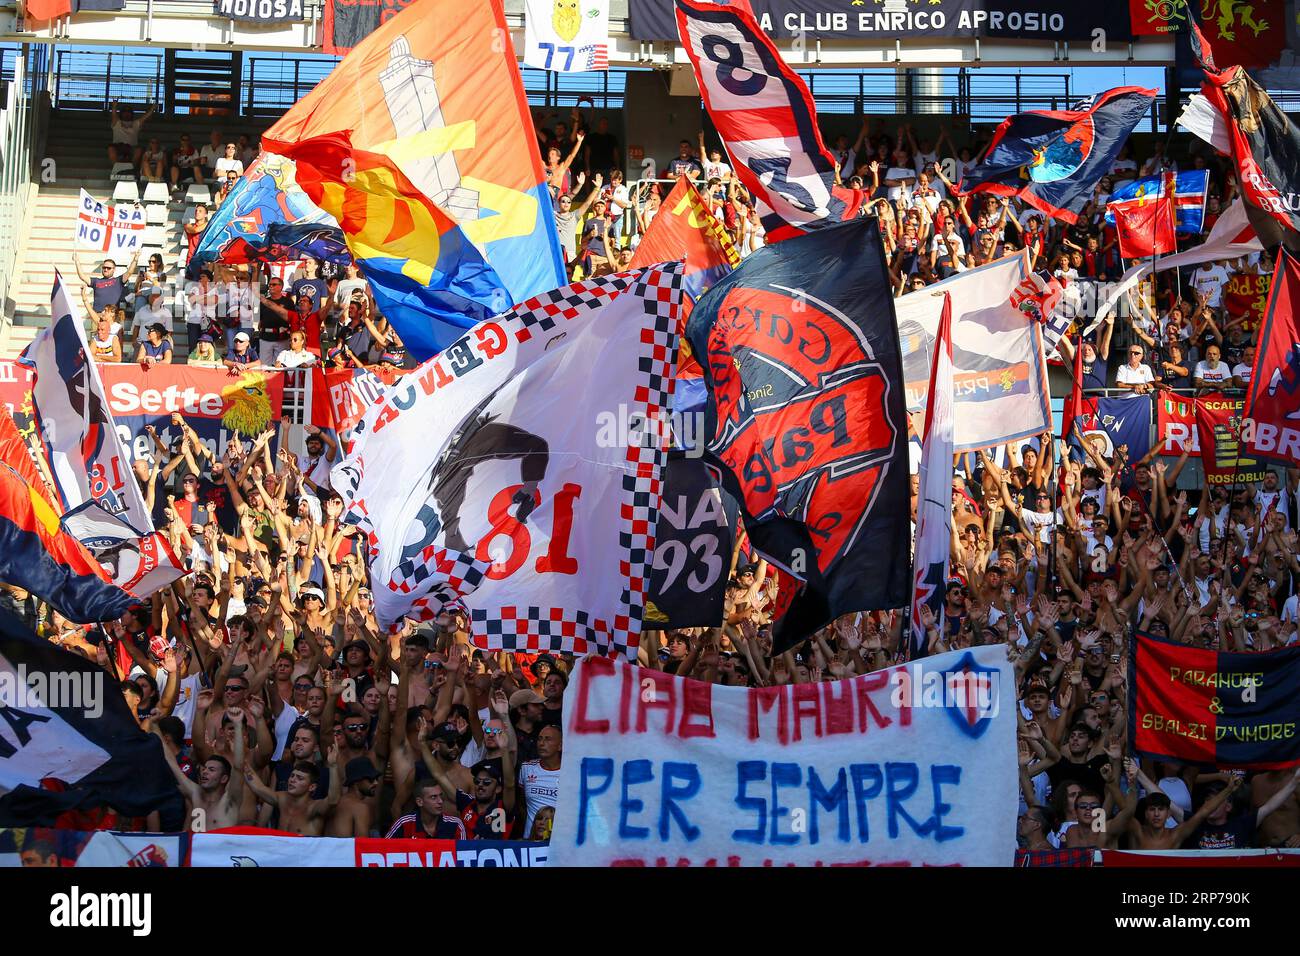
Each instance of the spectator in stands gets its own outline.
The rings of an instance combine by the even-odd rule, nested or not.
[[[136,359],[146,371],[153,366],[163,364],[171,364],[173,356],[173,343],[164,326],[158,322],[147,328],[147,337],[137,351]]]
[[[213,338],[209,335],[203,334],[198,337],[196,344],[187,357],[187,364],[192,366],[210,368],[218,368],[223,366],[223,362],[217,355]]]
[[[249,333],[243,330],[237,330],[233,336],[232,343],[223,362],[224,365],[232,375],[250,370],[259,365],[256,354],[251,347],[251,339]]]
[[[667,177],[674,179],[680,175],[685,175],[693,181],[703,175],[703,166],[693,155],[692,146],[689,140],[684,139],[679,142],[679,150],[678,155],[669,160],[665,165],[665,173]]]
[[[92,278],[84,271],[78,251],[74,248],[73,255],[74,265],[81,281],[93,291],[92,309],[99,311],[108,305],[119,306],[126,297],[125,279],[135,270],[140,251],[138,247],[124,273],[118,273],[115,261],[111,258],[103,260],[99,275]]]
[[[107,309],[95,319],[95,336],[90,342],[91,359],[100,363],[118,363],[122,361],[122,346],[118,334],[113,331],[113,322],[110,311]]]
[[[1154,390],[1154,375],[1151,368],[1143,361],[1145,350],[1141,344],[1134,344],[1128,350],[1128,361],[1117,370],[1116,387],[1127,390],[1133,395],[1145,395]]]
[[[615,170],[622,172],[622,158],[618,138],[609,132],[609,119],[602,116],[596,120],[595,128],[584,138],[583,153],[583,168],[592,173],[610,174]]]
[[[255,160],[258,154],[258,150],[253,146],[247,134],[242,134],[238,137],[237,150],[237,154],[242,163],[245,170],[249,168]]]
[[[223,203],[229,196],[239,180],[239,175],[233,171],[223,173],[218,173],[218,178],[216,181],[219,185],[213,199],[214,208],[219,209]]]
[[[284,293],[284,280],[274,275],[268,279],[267,294],[259,298],[259,357],[262,365],[269,366],[277,364],[278,355],[289,347],[290,329],[287,319],[288,312],[293,308],[293,299]]]
[[[559,196],[554,214],[557,232],[564,255],[567,274],[571,276],[578,263],[577,232],[583,216],[599,196],[602,178],[598,172],[593,178],[593,187],[587,194],[586,198],[575,207],[573,196],[566,192]],[[579,172],[576,181],[579,192],[585,181],[585,174]]]
[[[583,228],[584,247],[583,252],[583,271],[586,276],[597,276],[607,274],[612,271],[612,259],[607,243],[612,243],[614,237],[610,221],[606,215],[607,202],[601,197],[595,201],[592,211]]]
[[[141,184],[154,183],[166,183],[168,174],[168,159],[166,151],[161,147],[160,142],[156,137],[151,137],[141,155],[139,180]]]
[[[277,351],[275,363],[279,368],[294,368],[311,366],[317,362],[317,356],[306,348],[307,337],[305,331],[297,329],[290,334],[288,347]]]
[[[157,111],[156,104],[152,104],[143,116],[137,119],[131,106],[119,107],[119,101],[115,99],[110,104],[111,131],[112,141],[108,148],[108,158],[111,165],[126,161],[136,167],[140,162],[142,152],[138,144],[141,128]]]
[[[290,286],[291,294],[295,301],[305,294],[310,297],[313,311],[321,310],[323,306],[328,306],[331,294],[332,281],[321,275],[321,260],[310,256],[303,262],[303,275],[295,279]]]
[[[347,306],[352,300],[354,293],[359,292],[368,295],[368,285],[355,261],[350,261],[344,264],[344,277],[336,280],[333,293],[333,310],[335,317],[340,317],[346,312]]]
[[[173,309],[165,303],[161,285],[147,285],[141,289],[139,296],[145,303],[136,313],[132,329],[132,345],[137,347],[146,329],[151,325],[158,324],[163,326],[169,336],[173,333]]]
[[[224,155],[216,161],[215,168],[216,177],[226,177],[233,172],[236,180],[244,174],[245,164],[239,156],[239,147],[234,143],[228,143],[224,148]]]
[[[193,147],[190,135],[184,133],[179,136],[179,145],[172,151],[170,171],[173,193],[180,192],[182,184],[193,184],[202,185],[205,181],[199,151]]]
[[[259,298],[253,286],[253,275],[245,269],[237,268],[234,274],[234,280],[225,283],[225,309],[224,324],[228,358],[233,349],[236,336],[241,332],[250,340],[255,328]]]
[[[200,149],[200,160],[205,177],[210,180],[215,180],[219,169],[218,165],[220,160],[226,156],[226,145],[223,140],[223,134],[218,130],[212,130],[209,135],[209,142]]]
[[[1193,375],[1193,385],[1201,395],[1231,386],[1232,374],[1226,363],[1222,362],[1219,345],[1213,344],[1205,350],[1205,359],[1197,363]]]
[[[218,291],[213,282],[213,275],[210,270],[202,269],[197,283],[190,283],[185,295],[187,337],[187,341],[197,341],[200,334],[210,333],[217,321],[219,302]]]
[[[548,186],[553,202],[560,194],[571,193],[569,168],[581,147],[584,139],[584,134],[578,133],[568,154],[562,159],[561,149],[557,146],[551,146],[547,151],[546,156],[545,173]]]
[[[187,262],[193,257],[208,223],[208,211],[206,205],[200,204],[194,207],[192,219],[184,224],[184,229],[187,245]]]

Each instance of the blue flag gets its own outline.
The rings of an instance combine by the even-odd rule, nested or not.
[[[1151,438],[1152,400],[1150,394],[1112,397],[1085,398],[1083,414],[1075,417],[1076,428],[1069,437],[1072,458],[1087,462],[1087,457],[1080,443],[1079,433],[1096,448],[1104,457],[1110,457],[1118,446],[1127,446],[1127,462],[1131,464],[1146,456],[1150,449]]]
[[[957,189],[959,195],[987,192],[997,196],[1018,197],[1043,213],[1073,224],[1089,200],[1098,181],[1107,173],[1132,130],[1148,113],[1157,91],[1136,87],[1121,87],[1093,96],[1067,111],[1035,111],[1013,115],[1002,122],[979,163],[965,173]]]
[[[1189,170],[1176,174],[1174,199],[1176,219],[1176,232],[1183,234],[1200,234],[1203,230],[1209,175],[1208,170]],[[1111,202],[1149,197],[1153,199],[1161,198],[1164,192],[1163,177],[1151,176],[1132,181],[1114,190],[1109,198]],[[1108,203],[1106,223],[1113,226],[1116,222]]]

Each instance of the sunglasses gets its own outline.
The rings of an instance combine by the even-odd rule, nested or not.
[[[294,684],[294,689],[300,691],[310,691],[314,686],[314,684],[306,683]]]
[[[1091,803],[1076,803],[1076,810],[1093,810],[1100,809],[1101,804],[1089,802]]]
[[[344,730],[348,732],[363,732],[368,729],[368,725],[362,724],[354,724],[350,725],[345,725]]]
[[[489,728],[484,727],[483,730],[484,735],[489,737],[493,737],[502,734],[503,730],[499,729]]]

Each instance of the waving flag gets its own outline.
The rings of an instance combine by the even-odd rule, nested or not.
[[[9,416],[0,414],[0,579],[27,589],[49,603],[64,616],[81,624],[118,617],[139,599],[114,585],[106,572],[80,542],[61,527],[59,505],[45,494],[46,485]]]
[[[297,182],[294,163],[284,157],[264,152],[255,160],[211,217],[186,268],[188,279],[197,280],[200,271],[217,263],[272,262],[309,257],[338,263],[351,261],[336,221],[312,202]]]
[[[1061,297],[1057,290],[1037,283],[1028,267],[1028,255],[1024,250],[898,298],[894,305],[901,338],[908,410],[915,416],[926,408],[934,341],[942,314],[944,293],[950,294],[952,305],[952,350],[955,380],[955,449],[960,453],[1038,435],[1052,427],[1043,338],[1048,325],[1040,318],[1044,307],[1052,310]]]
[[[1290,468],[1300,467],[1300,260],[1283,250],[1279,254],[1259,336],[1255,364],[1247,392],[1245,409],[1247,418],[1241,437],[1246,450],[1261,457],[1278,460]]]
[[[1218,69],[1208,42],[1194,22],[1191,26],[1192,50],[1206,76],[1200,94],[1194,95],[1177,122],[1233,160],[1245,202],[1257,213],[1249,219],[1267,245],[1273,245],[1287,237],[1288,244],[1298,241],[1294,234],[1300,230],[1300,130],[1240,65]]]
[[[1142,258],[1165,254],[1176,250],[1174,195],[1172,189],[1162,188],[1156,195],[1144,193],[1138,197],[1107,203],[1107,216],[1115,220],[1120,254],[1125,259]],[[1174,177],[1169,173],[1166,178],[1171,187]]]
[[[177,798],[177,789],[157,738],[141,730],[116,682],[97,664],[34,635],[10,615],[0,613],[0,706],[6,719],[6,733],[0,737],[0,826],[13,827],[54,824],[58,815],[69,810],[109,808],[125,816],[140,817]]]
[[[1209,170],[1193,170],[1176,173],[1174,177],[1174,197],[1173,202],[1176,219],[1176,232],[1180,234],[1200,234],[1204,226],[1204,215],[1208,192]],[[1151,176],[1128,182],[1113,191],[1107,205],[1106,222],[1114,226],[1115,218],[1112,206],[1126,200],[1147,200],[1165,196],[1165,176]]]
[[[956,192],[961,196],[984,192],[999,196],[1016,197],[1048,215],[1070,223],[1076,222],[1101,177],[1109,172],[1112,163],[1135,126],[1147,115],[1157,91],[1135,87],[1121,87],[1090,97],[1069,111],[1033,111],[1009,116],[997,129],[979,164],[965,172]]]
[[[1085,336],[1090,335],[1113,309],[1116,303],[1145,276],[1157,271],[1195,266],[1204,262],[1230,259],[1261,251],[1264,247],[1248,218],[1245,204],[1238,197],[1220,216],[1204,243],[1181,252],[1140,263],[1127,270],[1097,309],[1095,317],[1084,332]]]
[[[316,86],[263,135],[263,148],[288,156],[292,144],[329,134],[348,133],[354,148],[387,156],[417,190],[456,222],[500,278],[505,302],[491,307],[494,312],[566,283],[560,247],[534,131],[501,0],[464,3],[459,0],[420,0],[378,25]]]
[[[898,331],[880,234],[873,220],[857,219],[758,250],[698,302],[686,327],[693,351],[703,362],[709,394],[705,428],[711,455],[725,467],[724,482],[744,508],[746,531],[760,554],[807,585],[779,624],[773,647],[777,654],[835,617],[853,611],[902,607],[911,599],[910,575],[904,559],[909,539],[907,427]]]
[[[130,468],[131,459],[122,446],[95,362],[90,360],[81,312],[69,295],[61,276],[57,274],[50,307],[55,320],[26,347],[19,362],[35,371],[32,395],[33,415],[64,512],[93,501],[141,533],[152,532],[153,524],[138,484]]]
[[[862,190],[852,190],[836,185],[836,162],[823,145],[812,98],[805,84],[784,59],[748,9],[692,0],[676,0],[676,17],[681,43],[692,63],[704,103],[730,157],[735,174],[754,197],[770,243],[857,216],[865,196]]]
[[[474,643],[493,650],[636,655],[651,574],[667,444],[664,433],[676,362],[681,264],[596,278],[547,293],[477,326],[430,361],[393,384],[354,427],[355,445],[330,477],[343,499],[346,521],[359,525],[365,536],[377,618],[387,627],[403,616],[427,620],[455,601],[468,608]]]
[[[501,281],[466,238],[456,222],[417,190],[387,156],[352,148],[346,134],[335,134],[297,142],[283,151],[298,162],[297,178],[309,197],[338,220],[352,254],[369,283],[380,311],[391,321],[412,354],[425,359],[446,347],[479,321],[508,307]]]
[[[926,632],[921,619],[921,607],[930,607],[936,622],[941,620],[951,545],[953,454],[953,375],[950,298],[945,292],[940,321],[936,336],[919,474],[916,541],[913,565],[914,575],[911,621],[911,659],[926,656],[928,649]]]

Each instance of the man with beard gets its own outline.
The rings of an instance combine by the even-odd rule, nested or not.
[[[518,760],[522,763],[537,759],[537,737],[542,727],[544,698],[531,690],[523,689],[513,693],[508,701],[518,749]]]
[[[445,793],[454,791],[457,814],[470,839],[505,839],[509,837],[516,821],[516,797],[513,782],[513,754],[508,750],[503,752],[502,769],[498,770],[489,760],[477,762],[472,769],[472,790],[468,792],[455,787],[450,778],[435,761],[427,746],[421,745],[421,755],[426,767]],[[511,780],[509,785],[502,783],[506,779]]]
[[[336,837],[371,837],[379,789],[379,779],[382,775],[366,757],[357,757],[347,761],[345,768],[344,791],[327,825],[326,835]]]
[[[399,838],[464,840],[468,838],[465,827],[458,817],[444,813],[445,800],[443,786],[433,779],[426,779],[415,787],[415,799],[416,811],[398,818],[385,836],[389,839]]]
[[[420,741],[420,751],[429,750],[432,763],[438,769],[433,779],[439,779],[439,775],[446,778],[450,785],[444,792],[453,796],[457,790],[470,791],[473,786],[473,777],[469,769],[460,761],[463,750],[461,739],[462,735],[455,724],[449,722],[437,726],[429,738],[433,747],[426,746],[424,740]],[[425,760],[425,766],[429,767],[431,761]]]
[[[235,826],[240,823],[240,808],[244,797],[242,775],[232,772],[232,762],[219,755],[210,755],[201,765],[196,783],[183,773],[177,763],[175,746],[163,733],[155,731],[161,742],[167,762],[186,801],[186,830],[199,831]],[[233,745],[233,763],[242,768],[244,763],[244,712],[240,709],[228,707],[227,714],[235,729]]]
[[[245,775],[246,782],[258,798],[274,806],[279,812],[279,829],[305,836],[323,836],[326,818],[340,800],[341,790],[337,748],[331,746],[327,761],[329,772],[329,788],[324,799],[312,798],[312,792],[319,775],[316,765],[305,761],[297,763],[288,777],[284,793],[270,790],[250,772]]]
[[[307,723],[296,728],[290,738],[287,755],[273,763],[274,787],[277,792],[287,790],[288,778],[299,763],[311,763],[317,766],[317,783],[313,797],[324,798],[328,791],[328,781],[329,769],[322,766],[318,753],[320,747],[318,728]]]

